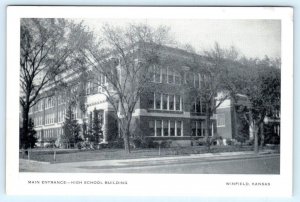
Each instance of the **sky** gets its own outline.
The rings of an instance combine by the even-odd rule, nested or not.
[[[82,19],[89,28],[100,34],[102,25],[106,23],[116,26],[120,26],[123,27],[130,23],[144,23],[154,27],[161,25],[169,26],[170,30],[170,34],[173,39],[183,45],[188,44],[192,45],[196,51],[200,53],[203,51],[213,48],[214,43],[218,42],[222,48],[228,48],[232,46],[236,47],[239,52],[249,58],[256,58],[254,57],[262,58],[266,55],[273,58],[281,56],[281,24],[279,20],[218,20],[190,19],[192,20],[184,19],[168,19],[170,20],[162,19],[163,20],[155,19],[88,19]]]

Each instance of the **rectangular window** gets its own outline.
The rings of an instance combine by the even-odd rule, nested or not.
[[[154,100],[155,94],[153,93],[149,93],[148,102],[148,108],[153,109],[154,109]]]
[[[201,112],[201,104],[200,99],[196,99],[196,111],[194,112],[199,113]]]
[[[182,136],[182,127],[181,129],[182,125],[182,121],[176,121],[176,136]]]
[[[175,136],[175,121],[170,121],[170,136]]]
[[[196,136],[196,121],[192,121],[191,124],[191,130],[192,134],[190,135],[195,136]]]
[[[153,120],[152,120],[150,121],[149,122],[149,126],[150,136],[155,136],[155,130],[154,132],[155,128],[154,125],[155,125]]]
[[[156,136],[161,136],[162,134],[162,121],[160,120],[156,120]]]
[[[161,94],[159,93],[155,93],[155,109],[161,109]]]
[[[155,82],[160,83],[161,81],[161,69],[159,67],[155,67]]]
[[[177,71],[176,70],[174,74],[175,80],[175,84],[181,84],[181,76],[179,72]]]
[[[172,69],[168,68],[168,83],[173,84],[174,82],[174,74]]]
[[[201,104],[201,108],[202,112],[201,110],[202,113],[206,113],[207,108],[206,107],[206,103],[202,101]]]
[[[174,95],[169,95],[169,110],[174,110]]]
[[[168,71],[168,68],[162,68],[162,81],[163,83],[167,83],[168,77],[168,73],[167,75]]]
[[[221,114],[217,114],[217,127],[225,127],[225,114],[223,113]]]
[[[176,95],[175,98],[176,105],[176,109],[177,111],[181,110],[181,96],[180,95]]]
[[[164,120],[163,123],[163,136],[169,136],[169,122],[166,120]]]
[[[201,123],[200,121],[195,122],[197,123],[197,136],[202,136],[201,131],[202,128]]]
[[[168,95],[167,94],[163,94],[163,109],[166,110],[168,109]]]

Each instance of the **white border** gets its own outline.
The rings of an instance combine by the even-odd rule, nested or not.
[[[267,196],[272,197],[292,195],[293,119],[293,9],[268,7],[258,8],[234,7],[236,8],[222,7],[216,8],[208,7],[203,8],[197,7],[49,7],[32,6],[28,7],[7,7],[7,87],[6,101],[7,105],[6,124],[6,190],[8,194],[27,195],[105,195],[114,196],[118,195],[155,196],[177,196],[181,195],[190,196]],[[19,173],[18,139],[19,111],[19,36],[19,20],[24,17],[45,18],[49,17],[62,18],[121,18],[133,19],[137,18],[178,19],[282,19],[282,47],[282,62],[281,121],[281,135],[282,133],[280,175],[221,175],[161,174],[90,174],[32,173]],[[127,185],[27,185],[27,179],[34,180],[113,180],[128,181]],[[248,187],[240,186],[226,186],[225,182],[236,182],[270,182],[272,186],[252,186]]]

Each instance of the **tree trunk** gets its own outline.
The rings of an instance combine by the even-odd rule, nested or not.
[[[258,132],[256,124],[254,122],[253,126],[254,125],[253,129],[254,131],[254,152],[257,154],[259,152],[258,143]]]
[[[260,145],[262,148],[264,145],[264,138],[265,140],[264,131],[264,124],[262,121],[260,124],[260,136],[261,140]]]
[[[209,140],[210,136],[210,124],[211,122],[210,117],[210,113],[208,107],[208,106],[207,104],[206,121],[205,134],[206,144],[209,151],[210,149],[210,138]]]
[[[124,136],[123,134],[124,144],[125,152],[128,153],[130,153],[130,146],[129,135],[129,131],[125,131]]]
[[[256,122],[253,118],[252,113],[250,108],[249,114],[250,112],[249,117],[249,119],[250,127],[253,133],[254,143],[254,152],[257,154],[259,150],[258,145],[258,132]]]
[[[237,116],[236,108],[235,103],[237,102],[234,101],[232,109],[233,109],[233,117],[234,127],[233,125],[234,129],[234,133],[232,137],[233,138],[235,139],[238,135],[238,131]]]
[[[22,132],[20,139],[20,142],[21,148],[26,149],[28,148],[28,144],[27,143],[28,139],[28,135],[29,129],[28,131],[29,121],[29,105],[25,105],[24,107],[23,105],[22,119],[23,117]]]

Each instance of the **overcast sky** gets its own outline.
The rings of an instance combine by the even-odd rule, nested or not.
[[[130,20],[124,19],[84,19],[85,24],[89,26],[93,30],[100,33],[101,27],[105,22],[116,26],[123,26],[129,23],[145,23],[151,26],[156,27],[160,25],[165,25],[170,27],[170,33],[174,40],[182,44],[190,44],[199,52],[211,49],[216,41],[223,47],[227,48],[233,45],[244,55],[247,57],[257,57],[261,58],[267,55],[270,57],[280,57],[281,53],[281,26],[279,20],[201,20],[194,20],[172,19],[168,20],[148,19]]]

